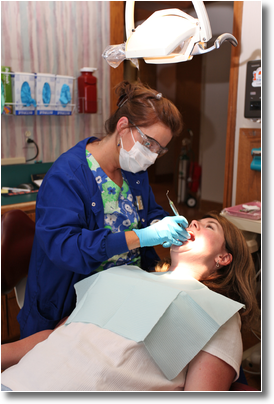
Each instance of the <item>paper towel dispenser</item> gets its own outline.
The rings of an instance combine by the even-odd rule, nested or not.
[[[254,60],[247,63],[246,80],[245,108],[244,117],[250,119],[256,120],[260,120],[261,116],[261,60]]]

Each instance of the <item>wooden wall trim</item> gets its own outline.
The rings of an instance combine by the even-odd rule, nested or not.
[[[253,128],[250,129],[246,128],[240,128],[239,143],[238,165],[237,174],[236,199],[235,203],[236,205],[243,204],[248,202],[257,201],[261,201],[261,171],[256,171],[251,169],[251,165],[253,158],[251,153],[253,148],[261,148],[261,129],[257,129]]]
[[[233,172],[234,160],[235,138],[236,125],[237,105],[238,78],[239,68],[239,63],[241,48],[242,15],[243,13],[243,1],[234,1],[233,35],[235,36],[238,41],[238,47],[232,47],[231,53],[230,74],[229,88],[228,109],[227,129],[226,140],[225,172],[224,185],[223,207],[227,207],[231,206],[232,202]]]
[[[125,10],[125,1],[110,1],[110,45],[122,44],[125,40],[124,33],[125,22],[124,18]],[[121,63],[119,67],[115,68],[110,67],[110,113],[112,113],[116,110],[117,106],[117,98],[115,94],[114,89],[117,84],[123,80],[124,72],[124,63]]]

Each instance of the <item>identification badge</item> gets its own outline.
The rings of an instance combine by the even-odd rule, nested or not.
[[[142,197],[140,196],[136,196],[136,198],[137,206],[138,210],[143,210],[144,208],[142,200]]]

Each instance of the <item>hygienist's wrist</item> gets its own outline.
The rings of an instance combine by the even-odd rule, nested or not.
[[[106,238],[105,246],[106,250],[106,253],[109,259],[115,255],[123,254],[129,250],[128,246],[126,241],[125,232],[120,232],[118,233],[110,233]]]
[[[125,236],[127,244],[129,250],[135,249],[140,247],[140,240],[137,234],[136,235],[136,230],[132,230],[134,231],[129,231],[125,232]]]

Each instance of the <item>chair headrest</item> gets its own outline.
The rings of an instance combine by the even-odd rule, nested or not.
[[[4,214],[1,219],[1,294],[8,294],[18,283],[22,279],[26,276],[27,277],[35,230],[35,223],[29,218],[27,214],[20,210],[13,210]]]

